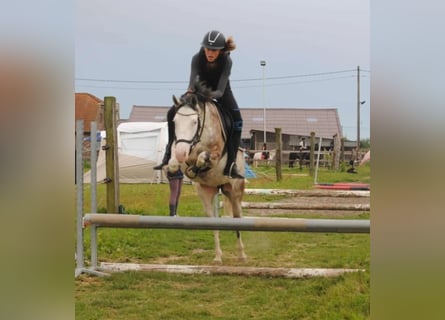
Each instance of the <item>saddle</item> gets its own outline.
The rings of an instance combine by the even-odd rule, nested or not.
[[[229,140],[232,134],[233,126],[233,119],[229,111],[223,108],[221,104],[218,101],[214,100],[213,101],[220,116],[221,121],[223,130],[224,130],[223,135],[226,139],[226,141]],[[224,154],[227,150],[227,143],[225,143],[224,150]]]

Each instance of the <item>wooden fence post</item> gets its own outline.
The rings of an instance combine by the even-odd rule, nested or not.
[[[116,121],[116,101],[115,97],[108,97],[110,96],[104,98],[104,121],[106,133],[106,144],[104,148],[106,152],[106,175],[105,182],[107,185],[107,213],[115,213],[119,212],[118,208],[119,204],[119,178],[117,141],[116,138],[117,134]]]
[[[333,137],[334,146],[333,155],[333,166],[334,170],[339,170],[340,166],[340,158],[341,144],[341,140],[338,135],[339,134],[335,134]]]
[[[275,128],[276,149],[276,161],[275,159],[276,175],[277,181],[281,181],[282,179],[282,166],[281,168],[282,160],[282,141],[281,128]]]
[[[310,176],[313,176],[314,172],[314,163],[315,155],[314,157],[315,151],[315,132],[311,132],[310,135],[310,155],[309,172]]]

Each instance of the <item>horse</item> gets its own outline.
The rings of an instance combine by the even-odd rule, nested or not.
[[[224,212],[236,218],[242,218],[242,210],[241,203],[245,187],[245,180],[233,178],[223,175],[227,157],[225,150],[227,137],[225,132],[222,118],[214,101],[202,97],[206,94],[201,91],[196,94],[190,93],[178,100],[173,94],[173,100],[176,111],[174,119],[175,135],[175,140],[172,146],[171,157],[168,164],[168,170],[173,173],[180,168],[184,173],[195,185],[206,215],[210,217],[214,217],[214,198],[220,189],[224,197]],[[219,239],[219,231],[214,230],[215,254],[214,263],[222,263],[222,252]],[[240,232],[236,231],[237,238],[238,256],[239,260],[244,262],[247,260]],[[245,174],[243,151],[239,150],[236,159],[236,164],[240,173]]]
[[[267,151],[268,157],[265,159],[263,155],[264,151],[260,152],[256,152],[253,157],[253,166],[256,168],[258,166],[258,162],[261,161],[266,161],[266,163],[269,167],[271,161],[275,159],[276,151],[277,150],[270,150],[272,151]]]
[[[293,168],[296,161],[298,160],[299,168],[301,170],[303,166],[304,163],[309,163],[310,157],[310,153],[308,150],[304,149],[300,149],[299,151],[293,151],[289,153],[289,168]]]

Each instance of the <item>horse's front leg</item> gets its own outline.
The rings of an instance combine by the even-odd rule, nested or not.
[[[196,177],[200,171],[201,170],[205,169],[209,165],[210,161],[210,156],[209,152],[204,151],[200,153],[196,159],[195,163],[189,166],[186,170],[186,175],[190,178],[192,179]]]
[[[168,170],[169,172],[174,173],[178,171],[180,167],[179,161],[177,160],[176,155],[176,148],[174,144],[173,144],[171,152],[171,156],[168,162]]]
[[[218,191],[219,190],[215,187],[206,186],[198,184],[197,183],[196,188],[197,192],[202,202],[204,211],[208,217],[214,217],[214,198]],[[222,251],[220,246],[219,231],[214,229],[215,252],[215,257],[213,262],[220,264],[222,261]]]
[[[210,158],[210,153],[206,151],[202,151],[198,156],[196,162],[196,167],[201,168],[206,167],[204,166],[208,165]]]

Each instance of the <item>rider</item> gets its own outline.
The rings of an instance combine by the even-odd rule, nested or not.
[[[231,134],[227,141],[227,162],[224,170],[224,174],[233,178],[244,178],[238,171],[236,164],[236,156],[240,142],[243,122],[240,110],[232,92],[229,79],[232,66],[232,61],[230,54],[236,47],[232,37],[225,38],[221,32],[213,30],[206,33],[202,41],[200,50],[192,57],[189,86],[186,94],[194,92],[194,84],[197,78],[206,83],[212,90],[210,98],[214,99],[226,110],[230,112],[233,121],[232,126]],[[171,155],[171,148],[174,138],[174,125],[173,120],[176,110],[173,106],[167,113],[169,139],[165,154],[161,164],[154,167],[155,170],[159,170],[165,165],[167,165]]]

